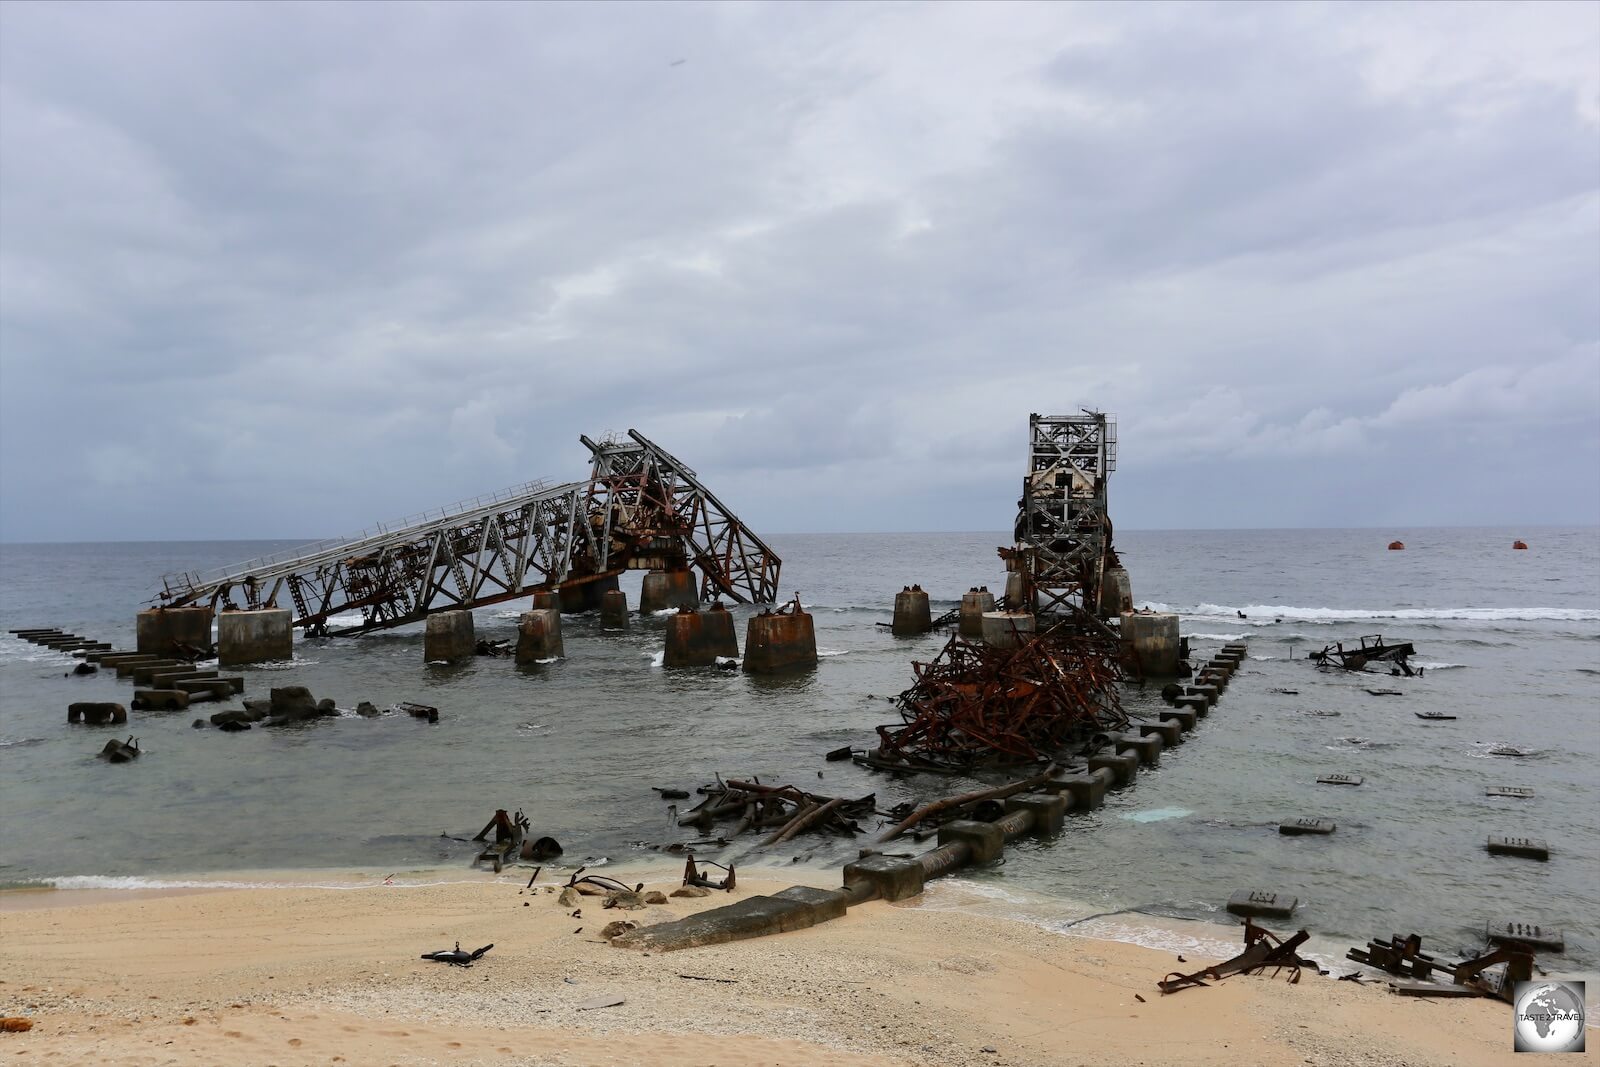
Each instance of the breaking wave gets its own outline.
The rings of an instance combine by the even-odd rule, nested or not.
[[[1249,635],[1243,634],[1211,633],[1192,633],[1187,636],[1195,640],[1211,640],[1230,641],[1243,640]]]
[[[1419,662],[1412,665],[1420,669],[1431,670],[1440,670],[1466,668],[1469,665],[1445,662]]]
[[[1193,617],[1227,618],[1238,624],[1255,627],[1273,625],[1276,620],[1293,620],[1320,623],[1388,619],[1411,620],[1505,621],[1600,621],[1600,610],[1581,608],[1530,607],[1522,608],[1352,609],[1261,604],[1230,606],[1206,603],[1185,607],[1151,602],[1145,605],[1158,612],[1170,612]]]

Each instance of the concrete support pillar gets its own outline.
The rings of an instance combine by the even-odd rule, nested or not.
[[[187,648],[192,649],[208,650],[212,647],[212,632],[213,612],[210,607],[151,608],[136,615],[136,647],[139,652],[160,655],[173,655]]]
[[[602,629],[627,629],[629,625],[629,615],[626,594],[618,589],[612,589],[603,593],[600,608]]]
[[[696,608],[701,604],[695,574],[689,570],[649,571],[643,578],[640,597],[640,615],[648,615],[658,611],[683,607]]]
[[[217,653],[220,666],[226,666],[291,660],[293,656],[293,640],[292,613],[286,609],[264,609],[255,611],[224,611],[217,618]]]
[[[932,621],[929,595],[917,585],[904,588],[895,596],[892,632],[897,635],[916,635],[928,632],[932,627]]]
[[[564,658],[561,617],[558,611],[546,608],[533,610],[520,616],[515,660],[520,665],[528,665],[547,660]]]
[[[668,668],[679,667],[712,666],[719,658],[736,658],[738,654],[737,643],[731,613],[719,602],[704,612],[683,608],[668,620],[663,664]]]
[[[961,635],[967,637],[981,637],[983,632],[982,619],[983,614],[995,611],[995,599],[985,586],[973,588],[962,596],[959,618],[959,630]]]
[[[452,610],[437,613],[427,616],[424,645],[424,658],[426,662],[459,662],[472,659],[476,651],[475,628],[471,612],[466,610]]]
[[[1122,657],[1125,667],[1138,678],[1166,678],[1179,676],[1179,615],[1173,614],[1128,612],[1121,615]]]
[[[562,598],[560,589],[551,589],[547,590],[535,590],[532,596],[532,608],[536,610],[553,609],[559,612],[562,608]]]
[[[1025,600],[1025,586],[1024,577],[1020,571],[1011,571],[1007,577],[1005,596],[1008,604],[1012,610],[1019,610],[1023,607]]]
[[[812,616],[797,605],[787,614],[766,613],[750,618],[747,629],[746,650],[743,666],[745,671],[753,673],[779,673],[784,671],[814,667],[818,661]]]
[[[992,648],[1005,649],[1014,648],[1032,638],[1036,628],[1036,620],[1034,614],[1022,612],[992,612],[981,615],[982,634],[984,643]]]
[[[1128,572],[1122,566],[1105,569],[1099,593],[1099,611],[1102,618],[1111,619],[1133,610],[1133,603],[1131,593],[1131,583]]]

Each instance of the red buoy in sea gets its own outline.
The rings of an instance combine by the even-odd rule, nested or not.
[[[1390,542],[1387,549],[1392,550],[1403,550],[1405,547],[1404,542],[1397,540]]]
[[[1525,542],[1519,539],[1514,541],[1512,548],[1515,550],[1527,550],[1528,546]]]

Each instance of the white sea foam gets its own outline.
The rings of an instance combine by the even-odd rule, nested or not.
[[[1413,665],[1418,668],[1429,670],[1439,670],[1463,668],[1469,665],[1455,663],[1441,662],[1420,662]]]
[[[1194,813],[1191,809],[1176,807],[1169,807],[1121,814],[1120,819],[1142,823],[1156,822],[1185,817]]]
[[[740,661],[735,657],[718,656],[715,661],[718,666],[737,666]]]
[[[817,653],[819,657],[831,657],[847,655],[850,650],[841,650],[823,649],[819,648]]]
[[[1276,620],[1292,620],[1319,623],[1388,619],[1409,620],[1513,621],[1600,621],[1600,611],[1586,608],[1526,607],[1500,608],[1350,609],[1261,604],[1231,606],[1206,603],[1190,606],[1173,606],[1165,603],[1147,602],[1139,605],[1160,612],[1176,613],[1188,617],[1226,619],[1235,624],[1256,627],[1273,625]]]
[[[664,667],[664,650],[650,654],[652,667]]]
[[[1192,633],[1187,636],[1194,640],[1214,640],[1229,641],[1244,640],[1248,635],[1241,633],[1237,634],[1221,633]]]

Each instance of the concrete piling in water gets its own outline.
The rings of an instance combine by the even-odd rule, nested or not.
[[[627,629],[629,625],[629,614],[626,594],[617,588],[605,591],[602,595],[600,610],[602,629]]]
[[[1099,592],[1099,612],[1102,618],[1110,619],[1119,617],[1123,612],[1131,612],[1133,608],[1130,577],[1125,568],[1119,567],[1107,568],[1104,572]]]
[[[747,628],[746,647],[743,669],[749,673],[770,674],[815,667],[818,661],[814,628],[812,616],[800,607],[798,597],[791,608],[782,613],[767,612],[750,618]]]
[[[559,588],[549,590],[535,590],[532,596],[532,608],[536,610],[553,609],[559,612],[562,610],[562,596]]]
[[[1166,678],[1179,676],[1179,616],[1175,614],[1127,612],[1121,615],[1121,639],[1123,664],[1137,676],[1143,678]]]
[[[663,665],[669,668],[711,666],[720,658],[737,658],[738,651],[732,616],[721,603],[717,601],[705,612],[684,608],[668,619]]]
[[[982,615],[995,611],[995,599],[985,586],[972,588],[962,596],[959,617],[959,633],[965,637],[982,637],[983,630]]]
[[[560,612],[549,608],[532,610],[520,616],[515,657],[518,665],[529,665],[546,660],[564,658],[564,647]]]
[[[293,638],[292,613],[285,609],[268,608],[254,611],[224,611],[217,618],[218,635],[217,650],[219,665],[228,666],[274,661],[287,661],[293,658]]]
[[[641,615],[650,615],[657,611],[684,607],[697,608],[701,602],[694,572],[686,570],[650,571],[644,577],[641,587],[639,611]]]
[[[1033,637],[1036,629],[1036,618],[1032,613],[1013,611],[983,613],[981,620],[983,642],[990,647],[1000,649],[1014,648]]]
[[[151,608],[136,615],[136,648],[141,653],[171,655],[178,653],[184,648],[209,649],[212,643],[213,612],[210,607]]]
[[[919,635],[932,629],[932,621],[929,594],[918,585],[905,587],[895,596],[892,632],[896,635]]]
[[[1013,571],[1008,574],[1006,583],[1005,596],[1008,607],[1014,611],[1024,610],[1027,606],[1026,585],[1023,574],[1018,571]]]
[[[475,631],[472,613],[466,610],[450,610],[429,615],[426,620],[424,647],[425,662],[440,662],[453,663],[469,660],[474,657],[476,649]]]

